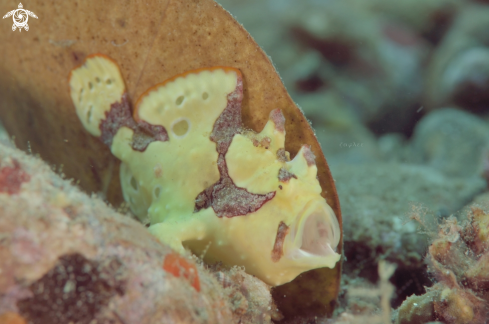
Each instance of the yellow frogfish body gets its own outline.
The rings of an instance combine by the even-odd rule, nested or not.
[[[119,68],[115,62],[100,53],[88,57],[82,65],[74,69],[70,75],[71,96],[82,124],[92,134],[100,138],[122,162],[120,175],[123,194],[133,213],[143,220],[150,220],[150,233],[182,254],[188,249],[210,262],[220,261],[227,265],[244,266],[246,271],[273,286],[287,283],[303,272],[320,267],[334,267],[340,256],[336,251],[340,238],[340,229],[334,212],[322,197],[314,155],[306,144],[291,161],[284,148],[285,138],[284,118],[279,108],[272,111],[268,122],[260,133],[244,129],[241,120],[241,103],[243,95],[242,75],[239,70],[227,67],[216,67],[191,71],[177,76],[147,90],[136,102],[133,113]]]

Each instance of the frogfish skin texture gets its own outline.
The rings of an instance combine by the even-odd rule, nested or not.
[[[279,109],[272,110],[268,122],[260,133],[243,128],[241,118],[241,103],[243,95],[242,75],[239,70],[228,67],[215,67],[190,71],[172,78],[147,90],[132,108],[118,65],[104,54],[89,55],[82,65],[72,70],[69,80],[72,98],[77,114],[86,130],[109,146],[113,154],[122,161],[120,175],[123,194],[133,213],[143,220],[150,220],[150,233],[183,254],[186,249],[203,256],[205,261],[244,266],[246,271],[273,286],[287,283],[303,272],[320,267],[334,267],[340,256],[336,251],[340,238],[340,228],[334,212],[322,197],[314,155],[308,146],[304,144],[293,160],[284,148],[285,138],[284,117]]]

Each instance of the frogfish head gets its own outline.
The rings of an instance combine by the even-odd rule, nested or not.
[[[322,190],[317,177],[317,168],[314,155],[308,145],[303,145],[292,161],[288,152],[284,150],[285,138],[285,119],[280,110],[275,108],[270,114],[268,122],[260,133],[244,132],[235,135],[225,155],[227,173],[235,185],[255,194],[270,197],[259,208],[239,217],[233,217],[227,222],[220,222],[227,233],[231,233],[233,244],[237,247],[228,255],[220,255],[221,259],[227,259],[232,264],[245,265],[246,271],[257,276],[266,282],[275,286],[291,281],[302,272],[323,267],[333,268],[340,258],[337,249],[341,235],[339,223],[333,211],[321,194]]]

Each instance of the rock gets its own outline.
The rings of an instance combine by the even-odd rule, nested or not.
[[[382,159],[382,161],[389,162],[400,162],[404,160],[406,148],[406,139],[404,135],[399,133],[389,133],[379,137],[377,142]]]
[[[336,183],[344,217],[345,254],[348,258],[344,265],[346,271],[357,275],[368,270],[378,258],[393,261],[400,265],[400,269],[410,267],[421,268],[426,248],[426,236],[418,232],[419,223],[414,221],[417,216],[427,223],[433,222],[441,217],[445,217],[459,210],[470,200],[485,189],[485,181],[480,178],[463,179],[450,177],[431,167],[392,163],[377,163],[368,165],[333,164],[332,170]],[[432,209],[433,213],[427,212]]]
[[[270,323],[270,316],[278,316],[272,303],[269,288],[257,279],[235,269],[226,287],[218,279],[217,272],[208,271],[197,258],[177,255],[151,235],[144,226],[128,217],[117,213],[97,198],[87,196],[66,180],[62,179],[40,160],[0,144],[0,318],[10,323],[53,324],[107,322],[134,324],[157,323]],[[239,307],[230,299],[231,295],[240,301]]]
[[[468,4],[453,23],[449,31],[439,46],[435,50],[427,70],[427,84],[424,103],[428,109],[436,109],[451,105],[455,105],[478,112],[489,112],[489,106],[489,36],[486,31],[489,27],[489,9],[486,5]]]
[[[453,177],[461,177],[482,176],[487,158],[489,147],[489,125],[485,122],[473,115],[463,111],[452,109],[443,109],[431,113],[426,116],[417,124],[410,144],[411,148],[408,158],[409,162],[431,166],[433,168]]]
[[[439,291],[435,290],[431,290],[425,294],[421,296],[413,295],[407,298],[403,304],[399,307],[398,311],[398,315],[397,319],[396,324],[403,324],[426,323],[436,319],[433,303],[434,298],[439,298]]]

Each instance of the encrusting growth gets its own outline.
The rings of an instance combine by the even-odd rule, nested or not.
[[[227,265],[244,266],[247,272],[274,286],[289,282],[302,272],[321,267],[334,267],[341,256],[335,251],[340,239],[340,228],[334,212],[321,196],[314,154],[305,144],[291,161],[285,149],[285,119],[279,108],[272,111],[268,122],[260,134],[244,129],[241,120],[241,103],[243,96],[243,84],[240,70],[227,67],[206,68],[187,72],[148,89],[136,102],[133,116],[121,74],[116,63],[104,55],[90,55],[81,66],[72,71],[70,77],[71,95],[79,117],[86,129],[109,146],[113,154],[121,160],[121,183],[124,197],[135,214],[142,219],[149,219],[151,232],[162,241],[181,253],[187,248],[199,255],[206,249],[205,260],[209,262],[220,261]]]
[[[0,229],[0,324],[81,324],[98,323],[143,324],[164,323],[227,324],[231,323],[270,324],[270,317],[279,318],[280,314],[271,299],[269,286],[237,267],[227,270],[217,266],[203,266],[197,257],[183,256],[158,241],[148,233],[147,228],[129,217],[117,213],[98,198],[88,196],[73,185],[71,180],[64,180],[48,165],[38,158],[0,143],[0,190]],[[219,279],[227,278],[225,283]]]
[[[473,324],[486,323],[489,315],[487,287],[489,288],[489,257],[488,249],[489,245],[488,227],[489,221],[489,214],[478,207],[472,207],[468,214],[468,220],[459,224],[453,216],[446,220],[440,227],[438,235],[429,248],[427,258],[429,265],[429,269],[438,281],[433,287],[427,288],[427,292],[421,296],[410,296],[399,308],[398,324],[424,323],[430,321],[438,320],[448,324]]]

